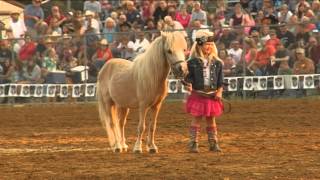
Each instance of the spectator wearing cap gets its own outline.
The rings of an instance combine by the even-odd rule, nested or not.
[[[31,37],[35,37],[37,36],[36,29],[36,24],[40,23],[43,21],[44,17],[44,12],[41,6],[41,4],[42,0],[32,0],[32,4],[27,5],[24,10],[24,16],[25,24],[29,33]]]
[[[193,11],[192,9],[191,19],[190,21],[192,22],[196,20],[200,20],[201,24],[203,25],[207,25],[207,14],[203,9],[202,11],[200,2],[196,1],[193,5]]]
[[[291,17],[294,14],[289,10],[288,5],[284,4],[283,4],[280,9],[280,10],[277,15],[278,19],[280,23],[285,23],[283,22],[287,23],[289,22]]]
[[[106,38],[107,42],[113,43],[116,30],[116,22],[110,17],[108,17],[105,21],[104,26],[102,30],[103,36],[105,40]]]
[[[176,14],[176,21],[180,22],[181,25],[185,28],[187,28],[189,24],[191,19],[191,15],[187,12],[187,7],[184,3],[184,5],[181,5],[179,10]]]
[[[83,10],[86,11],[90,11],[94,13],[94,17],[95,16],[101,13],[101,6],[100,2],[99,2],[95,0],[86,0],[84,3],[84,5]]]
[[[228,53],[231,58],[234,59],[235,63],[239,63],[241,59],[243,51],[240,47],[240,45],[239,41],[235,40],[231,42],[231,47],[232,48],[228,49]]]
[[[296,74],[311,74],[315,73],[315,68],[314,64],[312,60],[306,57],[305,56],[305,50],[301,48],[297,48],[295,51],[295,57],[296,57],[293,69],[293,73]]]
[[[102,39],[99,43],[99,45],[96,51],[93,55],[91,59],[93,63],[94,64],[95,64],[98,70],[101,69],[101,68],[103,65],[105,63],[112,58],[113,58],[113,56],[108,44],[108,41],[106,39]]]
[[[93,29],[93,32],[96,34],[100,34],[100,25],[97,19],[94,18],[95,14],[94,16],[94,12],[90,11],[86,11],[85,14],[86,19],[85,22],[85,26],[86,30],[91,29]]]
[[[126,14],[125,14],[127,18],[127,22],[131,24],[132,26],[135,23],[140,23],[138,24],[142,23],[142,20],[141,15],[137,9],[135,8],[134,3],[133,1],[127,1],[126,4],[127,10]]]
[[[167,17],[168,13],[168,9],[167,2],[163,0],[159,1],[157,6],[153,14],[154,20],[156,24],[161,20],[163,20],[166,15]]]
[[[27,30],[23,20],[19,19],[20,13],[16,11],[14,12],[12,12],[10,16],[11,18],[10,22],[9,23],[9,29],[11,29],[12,30],[13,38],[23,38],[25,33],[26,33]]]
[[[286,23],[284,21],[282,24],[281,22],[280,28],[279,26],[280,30],[277,35],[277,36],[283,44],[285,48],[291,48],[292,44],[293,45],[295,41],[295,35],[291,32],[288,30],[288,27]]]

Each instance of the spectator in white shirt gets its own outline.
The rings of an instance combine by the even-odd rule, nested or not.
[[[11,16],[11,19],[9,23],[9,29],[11,29],[13,34],[13,38],[20,38],[24,36],[24,35],[27,30],[23,20],[21,19],[19,19],[20,13],[18,12],[12,12],[10,18]]]
[[[91,11],[86,11],[85,14],[86,17],[85,26],[86,29],[90,29],[89,27],[93,28],[95,33],[98,34],[100,34],[100,25],[98,21],[98,19],[97,21],[94,17],[94,13]]]
[[[122,35],[120,41],[120,42],[117,48],[118,49],[120,53],[120,57],[127,60],[133,60],[131,59],[135,56],[134,51],[134,42],[130,41],[128,36],[126,35]]]
[[[279,12],[278,13],[278,18],[279,22],[284,22],[288,23],[289,22],[291,17],[294,14],[289,10],[288,5],[284,4],[281,7]]]
[[[135,41],[133,50],[134,50],[136,54],[138,54],[142,53],[149,47],[150,43],[141,28],[136,28],[136,31],[137,37]]]
[[[197,19],[200,20],[201,24],[206,25],[207,25],[207,16],[206,12],[201,9],[201,6],[200,1],[199,3],[198,1],[194,3],[193,6],[193,10],[191,15],[191,19],[190,23],[191,22]]]
[[[241,60],[242,53],[243,51],[240,47],[239,41],[235,41],[237,40],[233,41],[232,41],[230,46],[232,47],[228,50],[229,57],[230,55],[231,57],[231,58],[235,60],[236,64],[237,63]]]

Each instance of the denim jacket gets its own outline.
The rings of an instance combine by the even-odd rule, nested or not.
[[[204,90],[204,85],[203,68],[203,64],[201,59],[199,58],[194,58],[192,59],[191,59],[187,62],[188,66],[189,74],[186,76],[185,81],[191,83],[194,90]],[[223,65],[220,61],[216,60],[210,62],[210,87],[212,90],[216,90],[221,87],[223,86]]]

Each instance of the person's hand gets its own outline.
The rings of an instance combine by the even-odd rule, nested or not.
[[[222,98],[222,91],[217,91],[216,94],[215,99],[217,100],[221,100]]]
[[[37,16],[33,16],[33,19],[37,22],[40,20]]]

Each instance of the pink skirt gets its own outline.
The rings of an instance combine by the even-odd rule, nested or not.
[[[210,117],[212,116],[217,117],[221,115],[223,111],[223,102],[222,104],[221,100],[217,100],[201,96],[193,92],[192,92],[190,96],[187,98],[186,105],[186,112],[196,117],[203,116]]]

